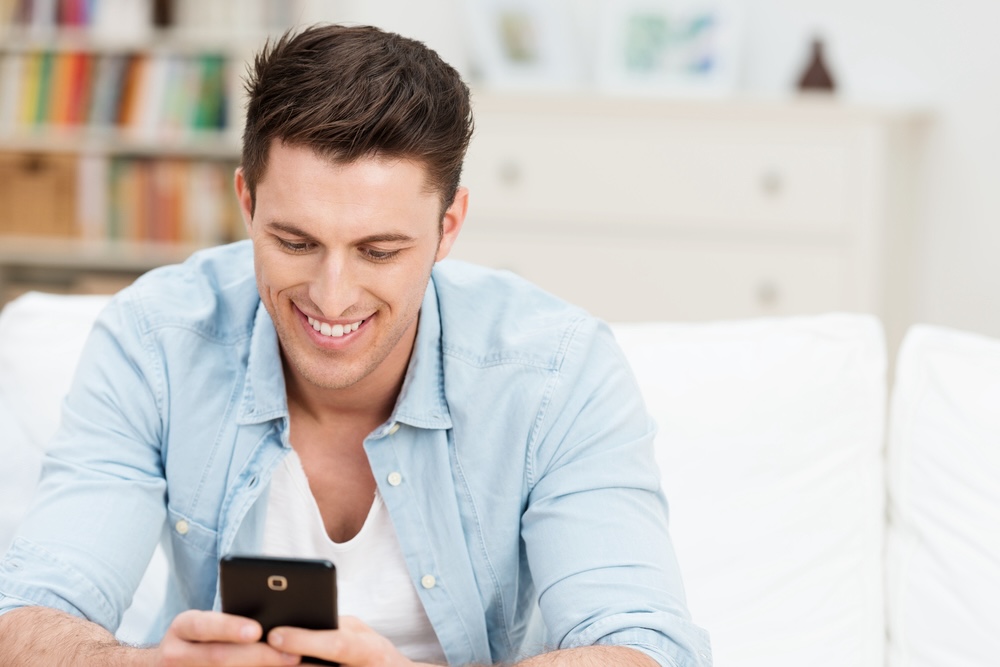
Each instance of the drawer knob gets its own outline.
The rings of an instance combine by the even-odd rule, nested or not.
[[[761,178],[761,188],[765,195],[769,197],[776,197],[780,195],[784,188],[784,180],[781,173],[775,169],[765,171]]]
[[[780,298],[780,292],[777,285],[771,281],[764,281],[758,285],[756,292],[757,300],[758,304],[763,308],[772,308],[776,306]]]
[[[520,184],[523,175],[521,167],[519,163],[513,160],[506,160],[499,166],[499,180],[505,186],[510,187],[514,187]]]

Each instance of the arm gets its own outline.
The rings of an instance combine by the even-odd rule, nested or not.
[[[5,667],[159,667],[207,665],[215,666],[270,667],[300,664],[298,656],[286,654],[258,641],[261,635],[261,625],[247,619],[213,612],[189,611],[177,616],[158,647],[142,648],[123,645],[110,633],[99,625],[53,609],[38,607],[25,607],[12,610],[0,616],[0,649]]]
[[[297,654],[314,656],[341,663],[342,667],[431,667],[423,663],[413,663],[400,654],[391,643],[356,619],[344,616],[340,620],[341,629],[332,631],[313,631],[294,628],[277,628],[269,634],[268,641],[272,646]],[[617,646],[589,646],[549,652],[517,663],[510,667],[657,667],[657,663],[645,654],[630,648]]]
[[[540,409],[537,432],[530,443],[528,503],[521,520],[521,532],[542,615],[551,641],[560,648],[599,646],[629,647],[646,654],[663,666],[708,667],[712,662],[706,633],[691,622],[668,528],[668,510],[652,448],[656,430],[626,359],[606,325],[588,320],[573,335],[560,369],[549,387],[550,401]]]
[[[605,646],[590,646],[557,651],[540,655],[519,663],[514,667],[657,667],[657,663],[648,656],[638,651],[627,647]]]
[[[54,609],[39,607],[25,607],[12,610],[0,616],[0,652],[5,656],[4,663],[13,667],[58,667],[76,665],[81,667],[100,666],[110,667],[154,665],[151,651],[122,646],[111,633],[98,625]]]

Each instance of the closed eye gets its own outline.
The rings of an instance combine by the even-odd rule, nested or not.
[[[312,242],[304,241],[291,241],[275,236],[275,239],[281,248],[292,253],[304,253],[310,251],[314,245]]]
[[[362,247],[361,251],[364,257],[370,261],[378,263],[391,261],[393,259],[400,253],[400,250],[381,250],[376,248],[366,247]]]

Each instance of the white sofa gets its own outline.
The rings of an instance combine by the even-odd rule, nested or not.
[[[662,323],[615,325],[615,332],[631,362],[660,428],[656,449],[672,511],[672,529],[694,619],[712,633],[716,664],[722,667],[986,667],[1000,664],[1000,544],[1000,341],[939,328],[916,327],[908,334],[899,356],[892,400],[888,402],[884,338],[880,323],[870,316],[837,314],[811,317],[693,324]],[[0,314],[0,552],[5,550],[37,477],[44,446],[58,422],[58,408],[88,328],[105,298],[35,294],[12,301]],[[157,556],[119,633],[125,639],[138,638],[163,592],[164,561]]]

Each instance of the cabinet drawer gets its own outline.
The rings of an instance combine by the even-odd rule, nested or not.
[[[844,231],[859,194],[852,172],[852,134],[843,128],[780,125],[761,122],[649,118],[562,117],[551,114],[522,116],[484,112],[477,117],[477,132],[466,163],[465,182],[471,190],[470,219],[481,225],[566,226],[607,225],[645,227],[789,232],[830,235]]]
[[[816,313],[860,308],[847,293],[849,262],[845,252],[837,247],[802,245],[766,245],[688,240],[628,240],[610,237],[568,238],[554,235],[518,233],[496,235],[483,233],[461,236],[450,256],[513,271],[543,287],[609,321],[699,320]]]

